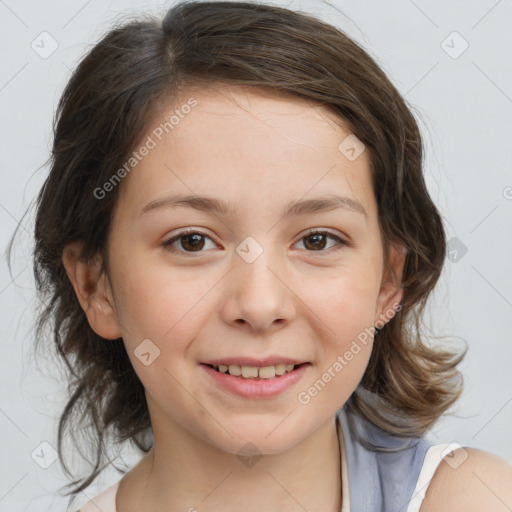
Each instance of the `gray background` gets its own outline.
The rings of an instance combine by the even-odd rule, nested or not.
[[[493,452],[512,462],[512,379],[510,369],[512,358],[512,243],[512,134],[511,1],[393,1],[307,1],[274,1],[274,4],[309,11],[336,25],[360,42],[376,59],[422,119],[420,123],[427,149],[425,170],[429,188],[445,219],[451,251],[428,313],[435,333],[465,339],[469,345],[469,354],[462,366],[467,389],[451,415],[442,420],[428,436],[436,443],[455,442]],[[52,115],[65,83],[80,56],[103,35],[112,22],[142,11],[161,14],[172,2],[115,1],[21,2],[0,0],[0,35],[2,62],[0,69],[1,150],[0,241],[5,248],[18,222],[22,224],[14,249],[13,282],[4,257],[0,264],[0,303],[2,350],[0,377],[0,427],[1,431],[0,510],[64,510],[68,501],[55,493],[66,481],[58,461],[52,463],[52,447],[56,447],[57,418],[64,404],[64,384],[51,360],[33,361],[33,328],[36,305],[30,258],[33,214],[21,219],[48,172],[43,166],[50,153]],[[77,501],[78,506],[118,479],[121,475],[110,468]],[[136,461],[135,453],[125,449],[122,459],[129,465]]]

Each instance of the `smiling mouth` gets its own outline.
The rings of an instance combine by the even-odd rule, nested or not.
[[[227,374],[232,376],[250,380],[256,380],[275,379],[292,372],[297,369],[311,363],[304,363],[300,364],[280,364],[263,367],[257,367],[233,365],[222,365],[204,364],[220,373]]]

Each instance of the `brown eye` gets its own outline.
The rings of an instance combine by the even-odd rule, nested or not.
[[[348,245],[348,243],[343,240],[339,237],[331,233],[324,231],[313,231],[301,239],[301,241],[305,241],[304,245],[309,252],[318,252],[329,253],[335,251],[339,249],[338,245]],[[328,239],[339,242],[332,247],[325,249]]]
[[[306,248],[314,250],[321,250],[325,248],[327,237],[325,234],[320,234],[316,233],[308,236],[303,239],[308,242],[304,244]]]
[[[206,235],[199,232],[193,231],[192,230],[180,233],[163,243],[163,247],[172,252],[182,252],[189,253],[191,252],[200,253],[205,246],[205,239],[212,239]],[[173,246],[176,242],[180,242],[178,247]]]
[[[163,247],[171,252],[175,252],[189,254],[194,253],[201,254],[208,240],[212,241],[214,248],[217,247],[211,238],[203,233],[191,230],[187,230],[176,235],[170,239],[162,243]],[[327,231],[312,231],[300,240],[308,252],[318,252],[322,254],[329,254],[339,249],[339,246],[349,246],[348,242],[344,241],[339,237]],[[336,242],[333,246],[326,248],[329,240]]]

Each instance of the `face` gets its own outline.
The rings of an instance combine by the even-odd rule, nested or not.
[[[350,133],[333,113],[304,99],[227,87],[185,94],[158,116],[142,139],[141,146],[151,137],[155,144],[124,179],[114,215],[109,248],[110,277],[104,290],[112,309],[100,308],[88,314],[92,328],[106,337],[122,336],[133,366],[145,388],[153,427],[187,433],[227,452],[236,453],[249,441],[263,453],[278,453],[295,445],[324,425],[347,400],[363,376],[372,348],[371,327],[384,317],[389,319],[402,293],[384,270],[383,242],[378,223],[377,205],[372,188],[368,152],[364,150],[357,158],[339,146]],[[272,396],[243,395],[228,388],[202,363],[219,359],[252,358],[261,359],[269,356],[306,363],[290,384]],[[163,137],[157,127],[177,110],[182,113]],[[329,208],[320,208],[320,201],[336,197],[344,198]],[[171,204],[170,197],[191,196],[196,201]],[[392,265],[400,273],[402,261],[391,254]],[[199,203],[198,197],[210,197],[215,203]]]

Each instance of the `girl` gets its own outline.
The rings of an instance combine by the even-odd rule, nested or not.
[[[422,142],[416,122],[402,97],[370,56],[344,33],[312,16],[282,8],[246,2],[183,2],[170,9],[162,21],[150,19],[127,23],[111,30],[78,65],[58,105],[50,174],[38,196],[34,269],[39,293],[51,299],[39,320],[40,331],[51,320],[55,344],[70,371],[70,398],[59,422],[59,453],[64,466],[62,442],[70,428],[93,427],[97,463],[88,479],[74,481],[71,504],[105,467],[103,447],[108,435],[116,442],[130,440],[144,453],[139,463],[113,485],[81,507],[80,511],[278,511],[379,512],[512,510],[512,467],[496,456],[454,444],[431,445],[424,435],[461,395],[461,376],[456,367],[465,355],[426,344],[421,329],[422,312],[442,270],[445,254],[445,235],[440,215],[427,191],[422,173]]]

